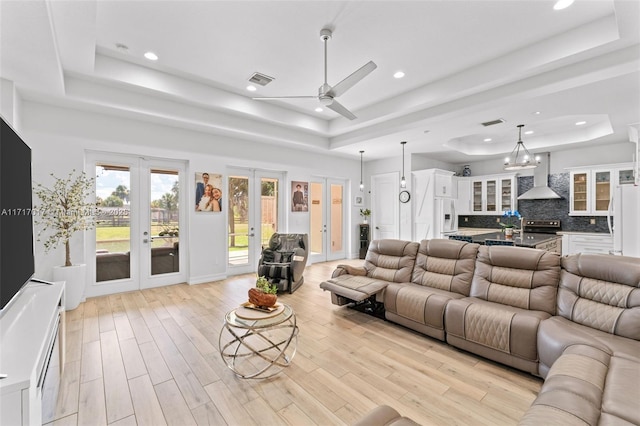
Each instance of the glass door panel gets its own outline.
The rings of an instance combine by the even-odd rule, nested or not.
[[[619,171],[618,180],[619,184],[633,184],[634,182],[634,172],[631,168],[626,170],[621,170]]]
[[[261,248],[267,245],[271,236],[278,231],[279,213],[279,198],[280,194],[279,183],[279,179],[275,178],[263,177],[261,179],[261,218],[260,222],[261,230]]]
[[[249,195],[250,185],[250,181],[248,175],[231,175],[228,181],[228,200],[227,205],[229,206],[228,219],[228,257],[230,266],[241,266],[249,264],[249,241],[250,235],[254,230],[250,230],[249,221],[249,214],[251,202]]]
[[[501,179],[501,210],[503,211],[508,210],[512,210],[511,199],[512,194],[511,179]]]
[[[343,185],[337,184],[330,184],[331,196],[331,200],[330,215],[331,219],[330,224],[330,244],[331,258],[340,252],[344,252],[343,241],[344,238],[343,233]]]
[[[482,211],[482,182],[478,181],[474,181],[472,185],[473,187],[473,210],[474,212],[478,212]]]
[[[587,211],[587,173],[577,173],[573,175],[573,211]]]
[[[326,232],[326,226],[324,216],[324,182],[320,181],[310,182],[310,200],[309,204],[310,216],[310,229],[309,233],[310,255],[312,262],[326,261],[325,239],[324,236]]]
[[[130,199],[131,177],[130,167],[103,163],[97,163],[96,168],[96,201],[98,208],[95,232],[96,274],[96,282],[126,279],[131,278],[131,232]]]
[[[608,211],[611,192],[611,184],[610,179],[611,173],[608,171],[604,171],[600,172],[595,172],[595,210],[599,212]]]
[[[497,184],[497,180],[488,180],[486,183],[486,210],[493,212],[497,211],[497,190],[496,192]]]
[[[150,253],[151,275],[155,275],[178,272],[180,271],[179,260],[179,235],[180,231],[179,210],[179,191],[178,170],[157,170],[151,169],[150,174],[150,192],[149,197],[151,201],[149,206],[150,234],[151,249]]]

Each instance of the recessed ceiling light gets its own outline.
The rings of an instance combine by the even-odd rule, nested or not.
[[[252,85],[248,85],[246,88],[246,90],[253,92],[257,90],[257,88],[256,87]]]
[[[535,132],[531,130],[530,130],[523,132],[527,135],[533,134]]]
[[[578,126],[586,124],[586,121],[579,121],[574,124],[577,126]]]
[[[393,76],[394,78],[399,79],[403,78],[405,75],[405,73],[401,71],[398,71],[393,74]]]
[[[536,111],[532,114],[536,115],[540,115],[542,113],[540,111]]]
[[[320,107],[316,107],[315,110],[317,112],[323,112],[323,109]]]
[[[492,140],[492,138],[486,138],[482,141],[487,142],[493,141]]]
[[[574,1],[575,0],[559,0],[554,4],[553,9],[556,10],[561,10],[566,8],[570,6]]]
[[[144,57],[149,60],[154,61],[158,60],[158,56],[153,52],[149,51],[144,54]]]

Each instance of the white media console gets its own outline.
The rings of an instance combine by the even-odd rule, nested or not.
[[[0,373],[7,377],[0,379],[0,425],[39,425],[53,420],[58,390],[64,362],[64,315],[64,282],[57,282],[50,285],[32,282],[23,291],[0,320]]]

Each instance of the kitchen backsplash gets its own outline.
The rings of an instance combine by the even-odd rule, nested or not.
[[[607,216],[569,216],[570,185],[569,180],[569,172],[549,175],[549,187],[562,197],[561,199],[537,200],[518,200],[518,210],[525,219],[536,219],[543,220],[560,219],[562,231],[587,232],[597,232],[608,233]],[[490,216],[468,215],[470,216],[459,216],[458,227],[489,228],[500,228],[500,224],[495,220],[502,215]],[[533,187],[533,176],[518,177],[518,195],[522,194]],[[595,218],[595,225],[589,222]]]

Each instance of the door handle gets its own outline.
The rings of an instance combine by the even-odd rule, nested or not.
[[[143,243],[145,243],[145,244],[149,242],[149,239],[143,239]]]
[[[251,233],[247,235],[250,237],[254,237],[255,235],[255,233]]]
[[[379,230],[379,227],[377,226],[376,225],[375,229]]]

